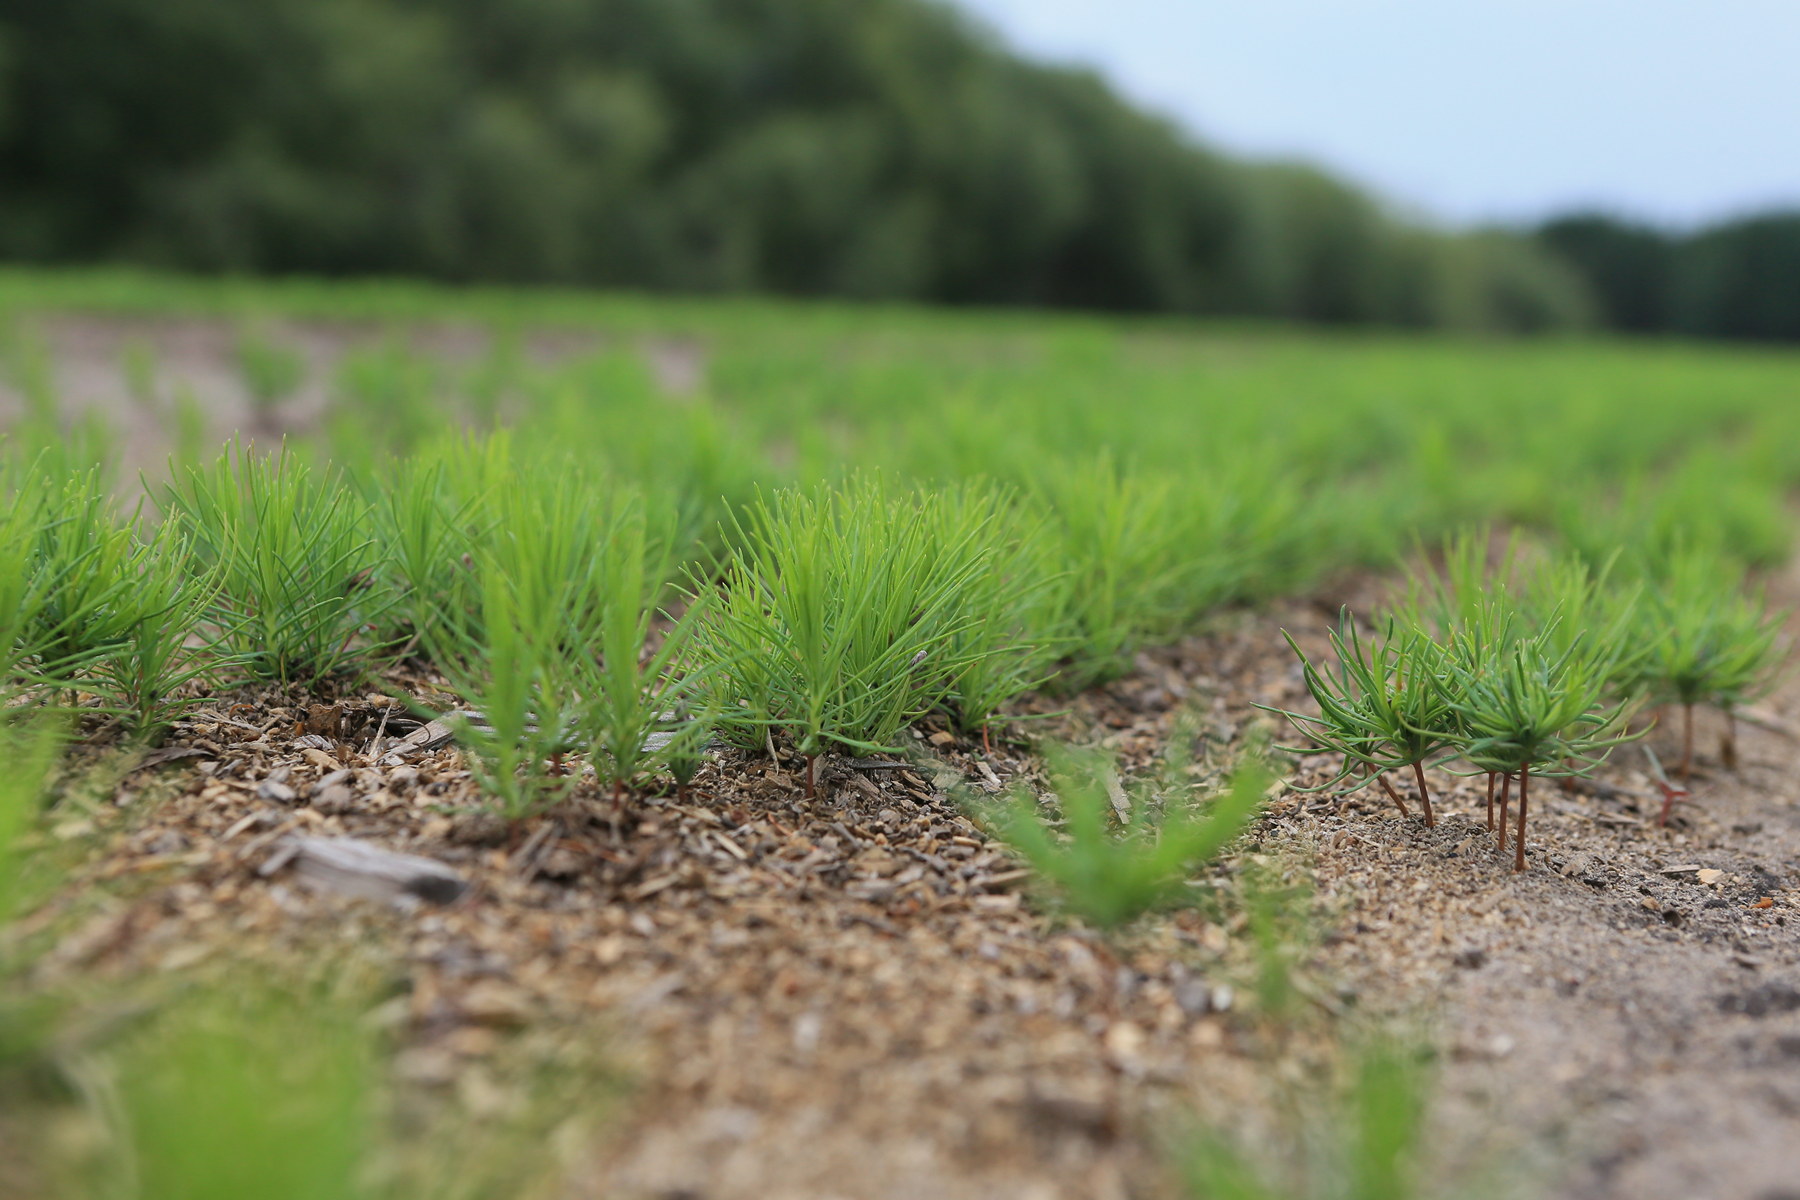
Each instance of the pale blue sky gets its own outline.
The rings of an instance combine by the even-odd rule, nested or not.
[[[1453,221],[1530,218],[1575,205],[1592,205],[1670,223],[1693,223],[1773,204],[1800,204],[1800,0],[958,0],[1034,56],[1098,66],[1126,93],[1222,147],[1254,154],[1303,156],[1337,168],[1402,204]]]

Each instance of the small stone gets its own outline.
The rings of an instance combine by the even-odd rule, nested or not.
[[[529,996],[517,987],[499,980],[480,980],[470,987],[461,998],[459,1006],[466,1019],[479,1024],[497,1027],[517,1027],[525,1025],[534,1013],[534,1006]]]
[[[1179,982],[1174,989],[1174,997],[1178,1006],[1190,1016],[1202,1015],[1211,1010],[1212,988],[1203,978],[1189,977]]]

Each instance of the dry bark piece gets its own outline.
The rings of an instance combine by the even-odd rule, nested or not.
[[[210,751],[194,746],[173,746],[159,749],[146,754],[137,764],[134,770],[143,770],[177,760],[194,757],[207,757]]]
[[[460,874],[434,859],[397,853],[354,838],[333,838],[298,835],[289,838],[283,847],[292,853],[271,858],[261,873],[270,875],[291,860],[298,877],[319,889],[362,898],[396,901],[408,896],[439,904],[449,904],[462,897],[470,886]]]
[[[448,744],[454,738],[454,728],[449,722],[459,717],[478,725],[486,724],[480,713],[469,710],[458,710],[427,722],[402,739],[380,758],[379,764],[385,766],[399,766],[407,757],[425,753]]]

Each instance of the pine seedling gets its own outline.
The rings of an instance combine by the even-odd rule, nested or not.
[[[1401,627],[1423,628],[1441,638],[1451,631],[1482,618],[1484,606],[1497,596],[1509,596],[1517,586],[1521,572],[1518,539],[1512,536],[1502,545],[1497,562],[1490,562],[1490,550],[1495,536],[1485,527],[1465,529],[1443,541],[1440,567],[1411,574],[1406,599],[1392,610]]]
[[[1177,809],[1156,820],[1147,794],[1131,798],[1131,812],[1116,835],[1110,826],[1114,807],[1102,774],[1108,765],[1095,757],[1064,750],[1050,755],[1051,777],[1067,833],[1061,837],[1041,815],[1036,798],[1017,788],[991,819],[999,835],[1019,853],[1066,908],[1101,929],[1114,929],[1191,893],[1187,880],[1197,866],[1212,859],[1247,828],[1262,805],[1268,774],[1258,767],[1241,768],[1227,791],[1202,807]]]
[[[72,476],[54,491],[38,474],[26,490],[37,490],[37,501],[24,500],[24,509],[41,514],[32,548],[18,645],[29,653],[29,677],[37,686],[94,694],[135,736],[153,736],[171,715],[166,698],[203,669],[184,644],[202,618],[214,588],[209,574],[188,571],[188,555],[177,531],[166,524],[146,541],[140,537],[137,516],[122,521],[94,469]]]
[[[145,339],[133,338],[122,348],[120,364],[127,391],[136,405],[147,412],[157,412],[160,408],[157,384],[158,367],[154,347]]]
[[[253,409],[259,418],[266,419],[301,386],[305,379],[306,369],[304,358],[295,350],[278,344],[261,329],[248,327],[238,337],[235,347],[238,370]]]
[[[1461,755],[1480,770],[1517,778],[1519,807],[1514,870],[1523,872],[1531,774],[1563,776],[1585,774],[1622,740],[1629,701],[1608,704],[1612,666],[1609,649],[1584,636],[1564,640],[1555,628],[1557,621],[1523,636],[1513,634],[1514,622],[1505,616],[1487,616],[1456,632],[1450,660],[1455,670],[1439,681],[1450,710],[1444,736],[1456,739]],[[1504,852],[1507,835],[1507,812],[1504,792],[1498,834],[1498,847]]]
[[[1416,780],[1425,825],[1435,827],[1435,816],[1424,771],[1426,762],[1455,743],[1454,721],[1442,678],[1449,668],[1443,648],[1420,628],[1400,631],[1392,618],[1379,640],[1366,646],[1347,609],[1340,616],[1339,629],[1328,635],[1335,665],[1323,670],[1309,660],[1289,633],[1282,633],[1301,662],[1304,683],[1321,713],[1316,717],[1271,708],[1317,744],[1342,756],[1342,769],[1321,788],[1357,787],[1372,776],[1406,817],[1411,813],[1385,776],[1388,771],[1410,768]],[[1283,747],[1289,753],[1314,753],[1313,749]]]
[[[484,722],[459,721],[458,741],[475,756],[478,779],[510,818],[518,819],[558,801],[575,780],[563,760],[579,746],[584,719],[583,660],[595,651],[602,600],[595,554],[610,525],[608,515],[587,483],[565,472],[544,472],[517,479],[496,501],[494,536],[475,553],[476,603],[467,607],[459,594],[433,604],[421,618],[420,638],[433,662]]]
[[[27,688],[27,666],[42,656],[42,648],[37,642],[35,634],[43,628],[39,616],[43,603],[43,576],[33,569],[42,528],[47,519],[40,493],[9,491],[0,493],[6,503],[0,505],[0,726],[13,699]]]
[[[381,647],[366,639],[390,611],[395,599],[379,573],[378,549],[369,532],[368,507],[333,475],[316,475],[306,463],[285,451],[274,459],[234,446],[208,470],[190,468],[165,491],[166,506],[183,531],[199,569],[217,571],[218,590],[209,611],[221,648],[233,664],[253,679],[308,684],[370,663]]]
[[[486,511],[486,494],[459,495],[451,485],[445,462],[410,458],[389,463],[384,486],[373,488],[372,526],[389,587],[396,599],[390,618],[389,639],[409,649],[419,643],[421,632],[444,612],[453,611],[467,617],[479,608],[479,584],[475,570],[475,551],[492,537],[492,519]]]
[[[1744,462],[1707,448],[1688,454],[1674,472],[1651,479],[1640,476],[1628,480],[1621,496],[1611,501],[1581,494],[1569,497],[1557,515],[1557,532],[1573,552],[1598,566],[1617,555],[1625,568],[1653,575],[1674,555],[1699,550],[1741,566],[1770,567],[1785,561],[1793,541],[1793,528],[1781,487],[1772,487]]]
[[[99,661],[123,647],[141,614],[138,577],[149,549],[139,542],[131,525],[120,521],[96,471],[90,468],[53,486],[40,474],[26,486],[43,488],[37,534],[30,558],[32,615],[22,634],[32,652],[31,672],[37,684],[54,689],[74,689]]]
[[[987,567],[987,520],[975,513],[947,534],[940,498],[926,495],[895,497],[865,479],[817,497],[790,491],[756,505],[722,581],[702,588],[696,598],[706,606],[695,635],[695,663],[708,670],[702,693],[722,718],[721,733],[743,746],[759,746],[771,729],[784,731],[807,761],[807,792],[815,792],[817,757],[835,747],[866,753],[889,752],[903,727],[948,700],[948,682],[965,663],[951,642],[972,618],[964,608],[972,576]]]
[[[1683,753],[1678,773],[1684,785],[1690,780],[1693,760],[1693,715],[1696,705],[1712,704],[1725,713],[1729,725],[1722,749],[1727,765],[1735,765],[1735,710],[1771,691],[1786,651],[1779,634],[1784,614],[1770,613],[1761,592],[1745,592],[1742,571],[1714,553],[1684,548],[1669,555],[1646,588],[1634,633],[1642,653],[1631,662],[1627,680],[1656,704],[1680,704],[1683,715]]]
[[[104,710],[114,713],[134,737],[154,741],[183,710],[201,703],[200,697],[176,698],[185,684],[216,669],[209,657],[193,653],[186,642],[210,609],[218,588],[216,573],[193,567],[187,545],[175,525],[165,523],[144,546],[137,562],[131,617],[118,644],[94,665],[80,685],[102,698]]]
[[[1639,685],[1641,665],[1651,648],[1634,635],[1642,587],[1622,581],[1616,554],[1595,564],[1577,556],[1562,555],[1532,571],[1519,591],[1518,611],[1523,628],[1540,633],[1546,640],[1546,648],[1554,653],[1574,647],[1578,641],[1585,640],[1611,664],[1607,688],[1614,699],[1628,699]]]
[[[659,601],[673,565],[673,512],[653,523],[640,499],[633,498],[617,505],[596,552],[597,608],[593,615],[595,641],[576,660],[579,665],[576,684],[585,701],[580,720],[597,774],[612,786],[617,799],[663,754],[651,744],[652,734],[665,730],[671,714],[703,679],[698,673],[678,673],[678,666],[688,663],[690,642],[704,613],[705,596],[695,599],[678,618],[660,614]],[[666,618],[657,643],[651,644],[652,623],[659,614]]]
[[[541,618],[544,610],[531,603],[502,571],[483,565],[479,609],[473,614],[446,612],[430,626],[426,637],[431,656],[454,690],[481,716],[480,722],[461,716],[451,724],[458,743],[473,756],[476,780],[509,819],[518,820],[560,800],[575,778],[562,765],[562,757],[575,748],[578,716],[569,664],[559,643],[566,610],[552,617],[559,622],[547,629]]]
[[[960,623],[949,644],[949,657],[961,663],[950,682],[949,710],[956,726],[965,733],[979,733],[987,746],[990,723],[1018,696],[1048,683],[1055,673],[1056,660],[1072,640],[1068,609],[1070,578],[1056,567],[1054,538],[1044,518],[1024,515],[1006,493],[983,487],[968,487],[953,493],[945,506],[947,542],[956,545],[956,533],[972,520],[985,521],[993,533],[979,542],[961,542],[965,553],[989,554],[988,566],[971,573],[962,611],[970,619]]]
[[[1224,596],[1227,576],[1216,559],[1217,547],[1207,535],[1207,513],[1186,504],[1174,478],[1141,471],[1123,472],[1108,454],[1089,461],[1039,473],[1032,478],[1036,494],[1055,515],[1060,565],[1068,579],[1068,602],[1073,640],[1056,685],[1070,693],[1125,675],[1146,639],[1172,635],[1209,600]]]
[[[676,784],[678,803],[685,803],[691,786],[705,762],[705,750],[717,724],[716,715],[692,711],[685,702],[677,702],[673,711],[668,714],[667,728],[655,737],[661,744],[657,747],[662,760]]]
[[[1192,1200],[1411,1200],[1422,1195],[1421,1168],[1427,1149],[1424,1143],[1429,1080],[1420,1051],[1392,1038],[1379,1037],[1353,1048],[1343,1083],[1329,1094],[1324,1105],[1310,1104],[1277,1133],[1277,1145],[1253,1147],[1212,1130],[1196,1130],[1183,1139],[1175,1153],[1178,1170]]]
[[[116,1091],[112,1104],[116,1182],[130,1187],[97,1189],[98,1194],[130,1195],[141,1200],[224,1200],[253,1196],[265,1200],[354,1200],[375,1195],[369,1170],[380,1126],[378,1047],[360,1008],[329,994],[300,995],[266,982],[236,980],[230,985],[182,993],[122,1045],[116,1055]]]

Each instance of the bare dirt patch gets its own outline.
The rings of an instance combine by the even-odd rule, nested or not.
[[[205,420],[204,440],[219,444],[236,435],[270,443],[285,434],[314,432],[340,396],[339,375],[349,355],[388,345],[430,360],[454,377],[473,368],[496,349],[496,332],[477,323],[409,323],[385,329],[360,322],[288,319],[244,320],[198,317],[132,317],[77,313],[45,313],[23,317],[10,333],[13,353],[42,357],[26,370],[42,368],[64,418],[101,417],[119,440],[124,478],[160,469],[174,444],[179,404],[188,397]],[[707,359],[704,347],[689,338],[647,338],[630,343],[664,392],[679,399],[705,387]],[[254,405],[240,360],[240,342],[251,335],[295,357],[302,370],[297,386],[269,412]],[[616,343],[593,330],[533,328],[518,335],[517,350],[521,367],[544,371],[604,351]],[[0,374],[0,425],[10,424],[28,408],[16,365]]]

